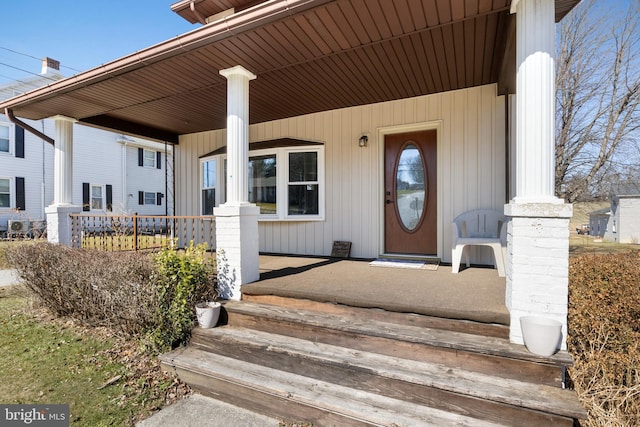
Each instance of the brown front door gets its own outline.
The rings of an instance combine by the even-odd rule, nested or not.
[[[385,210],[385,253],[424,255],[437,255],[437,231],[436,156],[437,138],[436,129],[385,136]]]

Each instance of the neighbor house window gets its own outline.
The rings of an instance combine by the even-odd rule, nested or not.
[[[151,168],[162,169],[162,153],[156,151],[138,148],[138,166],[147,168]]]
[[[148,150],[144,150],[143,165],[146,167],[155,168],[156,166],[156,152]]]
[[[0,124],[0,153],[9,153],[10,151],[10,126],[2,124]]]
[[[7,178],[0,178],[0,208],[11,208],[11,180]]]
[[[82,183],[82,210],[86,212],[97,210],[108,211],[112,211],[113,207],[112,201],[113,197],[113,186],[109,184],[104,185],[102,184],[93,184],[84,182],[86,183]]]
[[[248,201],[256,204],[260,209],[260,220],[297,220],[323,219],[324,213],[323,205],[324,201],[323,194],[324,190],[323,169],[324,149],[322,145],[310,145],[312,146],[280,147],[250,151],[248,167]],[[226,154],[220,154],[201,160],[202,214],[211,215],[214,207],[226,201],[225,172],[218,166],[226,163]]]
[[[144,204],[147,205],[155,205],[157,200],[156,199],[156,193],[152,192],[144,192]]]
[[[91,201],[90,199],[91,210],[102,210],[104,205],[103,200],[103,185],[91,185]]]

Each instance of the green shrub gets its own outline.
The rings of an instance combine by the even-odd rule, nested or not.
[[[215,261],[206,253],[206,245],[199,245],[194,247],[192,243],[185,251],[177,251],[166,248],[154,256],[155,266],[154,280],[158,294],[158,304],[155,317],[155,328],[148,334],[146,343],[153,352],[165,351],[187,342],[192,328],[196,319],[195,304],[201,301],[213,300],[217,297],[215,282]]]
[[[570,260],[569,325],[568,348],[575,361],[575,366],[569,370],[577,393],[590,415],[586,425],[594,426],[609,425],[640,425],[640,302],[640,252],[611,255],[583,255]]]

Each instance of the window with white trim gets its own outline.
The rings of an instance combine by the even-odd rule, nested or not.
[[[157,201],[156,193],[154,192],[144,192],[144,204],[147,205],[156,205]]]
[[[10,134],[11,127],[8,125],[0,124],[0,153],[11,153],[10,146],[11,139]]]
[[[11,208],[11,179],[7,178],[0,178],[0,208]]]
[[[156,168],[156,151],[146,150],[147,149],[143,150],[143,163],[144,167],[155,168]]]
[[[311,145],[309,146],[281,147],[250,151],[248,170],[248,200],[260,207],[260,220],[324,220],[324,145]],[[226,202],[226,154],[221,154],[201,159],[201,211],[203,215],[211,215],[214,207]],[[224,169],[219,167],[222,161]]]
[[[91,187],[91,197],[90,202],[91,210],[103,210],[104,206],[104,198],[103,200],[104,193],[102,185],[98,185],[92,184]]]

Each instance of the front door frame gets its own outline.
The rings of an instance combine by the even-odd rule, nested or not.
[[[389,255],[398,256],[398,254],[386,254],[384,250],[385,246],[385,223],[384,218],[385,196],[384,192],[385,186],[384,178],[385,148],[385,136],[390,135],[411,132],[426,130],[436,130],[436,147],[437,203],[437,257],[442,259],[443,255],[443,233],[444,229],[443,224],[442,210],[443,204],[443,192],[442,185],[443,181],[442,164],[442,120],[423,122],[411,124],[382,127],[377,129],[377,135],[379,154],[379,174],[380,179],[378,184],[379,192],[377,199],[379,208],[379,252],[382,256]],[[416,258],[416,256],[407,254],[407,258]]]

